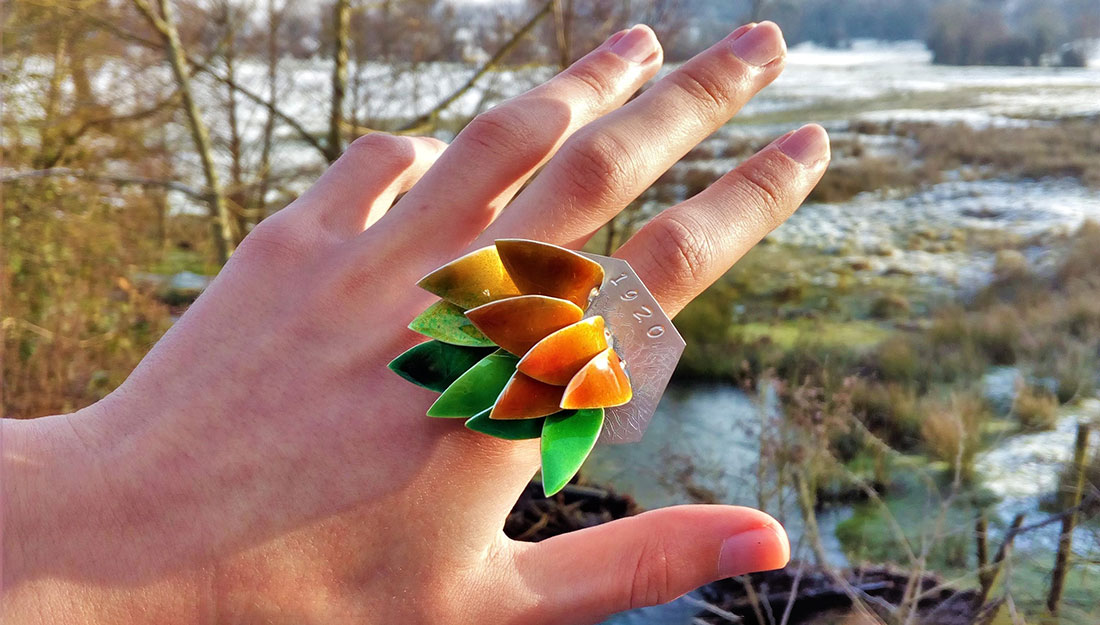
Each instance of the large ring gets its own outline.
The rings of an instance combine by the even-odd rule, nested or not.
[[[547,243],[521,239],[502,239],[448,263],[423,277],[417,285],[441,298],[410,322],[409,328],[433,340],[412,347],[391,362],[389,368],[412,383],[441,393],[426,413],[429,417],[466,419],[465,427],[494,437],[513,440],[540,438],[543,488],[547,497],[561,490],[578,471],[598,440],[616,443],[640,441],[684,348],[684,341],[639,277],[624,260],[573,251]]]

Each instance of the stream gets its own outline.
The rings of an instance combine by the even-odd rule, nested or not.
[[[755,398],[729,385],[673,386],[667,391],[641,443],[598,446],[583,468],[587,479],[633,495],[644,508],[651,508],[704,501],[759,507],[758,480],[760,445],[761,403]],[[1044,499],[1054,490],[1060,470],[1071,457],[1077,420],[1100,412],[1100,401],[1088,400],[1064,409],[1056,427],[1050,431],[1004,435],[980,453],[975,463],[982,487],[997,498],[990,509],[991,545],[999,545],[1001,535],[1016,513],[1026,512],[1028,524],[1047,518],[1052,512],[1040,509]],[[1028,568],[1040,581],[1053,564],[1061,524],[1053,523],[1018,536],[1014,548],[1020,576],[1028,580]],[[836,533],[836,526],[873,503],[833,504],[818,513],[819,529],[829,563],[840,568],[853,563]],[[795,558],[813,559],[809,546],[802,540],[803,522],[791,492],[782,497],[764,497],[765,508],[785,525]],[[665,606],[624,613],[612,618],[608,623],[688,623],[697,609],[691,597]],[[1080,557],[1095,560],[1100,552],[1100,526],[1085,523],[1074,533],[1074,552]],[[994,368],[986,378],[986,392],[992,404],[1001,401],[1018,374],[1011,368]],[[915,514],[898,517],[902,525],[929,522],[939,502],[920,504],[928,510],[908,510]],[[911,506],[905,494],[889,493],[883,497],[888,506]],[[1079,573],[1099,581],[1100,565],[1083,563],[1078,565]],[[970,526],[952,531],[973,532]],[[905,560],[899,551],[897,562]]]

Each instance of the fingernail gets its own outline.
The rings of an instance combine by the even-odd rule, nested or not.
[[[641,63],[651,57],[657,49],[656,37],[650,29],[643,25],[636,25],[611,44],[610,51],[632,63]]]
[[[830,153],[829,139],[826,131],[820,126],[816,124],[808,124],[778,142],[777,147],[789,157],[807,167],[813,167],[829,157]]]
[[[779,28],[774,22],[766,21],[756,25],[739,35],[733,38],[731,48],[734,54],[747,63],[759,66],[764,66],[781,57],[786,52],[786,46]]]
[[[784,567],[789,559],[789,542],[784,532],[776,526],[770,525],[739,533],[728,538],[722,543],[719,559],[718,574],[720,578],[732,577],[759,571],[773,570]]]

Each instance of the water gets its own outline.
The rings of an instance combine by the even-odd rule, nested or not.
[[[803,523],[792,491],[777,493],[759,489],[761,476],[765,485],[773,482],[772,461],[765,457],[762,471],[760,454],[762,417],[764,413],[775,414],[774,399],[763,401],[732,386],[714,385],[671,386],[665,394],[642,441],[627,445],[603,445],[596,448],[584,466],[584,475],[591,480],[630,494],[646,509],[689,503],[712,502],[763,508],[780,520],[787,529],[794,550],[808,557],[810,546],[801,541]],[[850,513],[844,506],[822,511],[818,519],[822,539],[830,564],[846,567],[848,560],[831,530]]]
[[[598,447],[583,467],[586,478],[633,495],[646,508],[713,500],[725,504],[759,507],[758,480],[761,414],[776,408],[729,385],[672,386],[664,397],[641,443]],[[1100,413],[1100,401],[1093,400],[1065,410],[1056,427],[1051,431],[1004,436],[978,455],[976,466],[982,487],[998,498],[989,513],[995,533],[993,544],[999,544],[999,534],[1016,513],[1027,513],[1027,524],[1047,518],[1050,513],[1041,509],[1042,500],[1055,490],[1059,473],[1071,456],[1077,420]],[[1017,570],[1032,569],[1045,582],[1057,547],[1060,524],[1054,523],[1017,536],[1014,553]],[[609,625],[688,624],[698,609],[690,597],[664,607],[628,612],[608,620]],[[795,558],[812,559],[809,547],[802,539],[802,521],[790,492],[781,497],[764,497],[765,509],[780,518],[789,533]],[[849,565],[844,548],[834,533],[837,525],[853,514],[853,506],[835,505],[819,513],[818,522],[829,565],[841,567]],[[993,368],[984,381],[990,401],[1011,404],[1011,393],[1019,374],[1011,367]],[[1100,553],[1100,532],[1093,525],[1083,525],[1074,533],[1074,552],[1084,561]],[[1100,576],[1100,565],[1078,562],[1074,574]],[[927,515],[911,522],[931,525],[939,502],[928,502]],[[905,495],[886,495],[887,505],[900,500]],[[971,531],[967,528],[948,528],[949,533]],[[1026,597],[1029,589],[1015,589]]]
[[[1054,429],[1048,431],[1014,435],[1001,440],[978,456],[975,465],[983,486],[996,495],[999,500],[994,509],[997,518],[1005,524],[1019,512],[1027,515],[1027,523],[1043,520],[1049,513],[1040,509],[1044,499],[1056,491],[1060,473],[1072,459],[1078,422],[1095,418],[1100,412],[1100,401],[1092,399],[1064,410]],[[1026,552],[1053,553],[1057,548],[1061,524],[1055,523],[1043,528],[1023,534],[1017,539],[1017,549]],[[1082,557],[1100,552],[1100,536],[1094,527],[1082,526],[1074,534],[1074,551]],[[1091,439],[1091,452],[1100,446],[1095,435]]]

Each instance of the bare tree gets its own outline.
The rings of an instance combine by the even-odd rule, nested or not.
[[[518,45],[535,27],[544,18],[551,13],[556,0],[549,0],[494,53],[482,66],[478,68],[468,81],[442,100],[428,112],[402,126],[399,132],[416,133],[423,132],[434,124],[438,116],[472,88],[489,72],[514,50]]]
[[[199,106],[194,97],[187,55],[180,40],[174,9],[170,0],[158,0],[159,16],[147,0],[133,0],[134,4],[159,35],[167,58],[178,86],[195,149],[200,158],[209,196],[208,203],[218,263],[225,263],[235,246],[234,227],[213,154],[213,146]]]
[[[348,66],[350,39],[350,17],[351,13],[350,0],[336,0],[333,16],[333,29],[334,36],[333,55],[332,92],[330,119],[325,157],[331,162],[336,160],[343,151],[342,130],[344,123],[344,104],[348,86]]]
[[[242,17],[236,7],[227,0],[222,0],[216,7],[216,20],[224,30],[225,51],[223,55],[226,76],[230,79],[226,83],[226,108],[229,134],[228,139],[228,149],[230,157],[230,178],[226,199],[235,206],[237,243],[248,230],[247,200],[244,179],[243,144],[238,110],[239,104],[237,81],[237,64],[239,49],[239,33]]]
[[[259,213],[256,220],[262,220],[266,215],[266,207],[271,178],[271,159],[276,118],[275,109],[277,90],[279,59],[278,36],[282,21],[283,12],[275,7],[275,0],[267,0],[267,77],[268,89],[265,121],[261,144],[261,152],[258,170],[259,177],[256,203]]]

